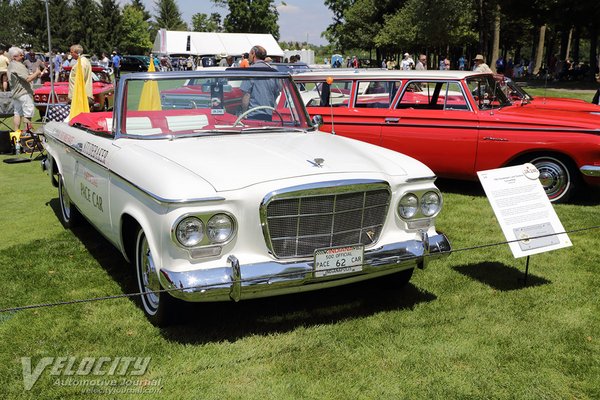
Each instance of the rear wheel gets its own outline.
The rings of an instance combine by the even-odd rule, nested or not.
[[[161,288],[153,255],[150,249],[148,241],[143,229],[140,228],[137,232],[135,246],[135,260],[136,274],[139,292],[144,294],[140,295],[140,300],[141,306],[146,316],[153,325],[160,326],[166,326],[175,320],[178,301],[166,292],[158,292]]]
[[[550,201],[558,203],[568,201],[575,191],[576,183],[578,176],[576,171],[571,167],[571,163],[567,160],[558,156],[539,156],[530,161],[538,170],[540,174],[539,179]]]
[[[76,207],[72,204],[69,196],[66,190],[63,177],[60,174],[58,178],[59,183],[58,185],[59,199],[61,214],[61,221],[64,226],[69,229],[73,228],[79,224],[81,217],[79,212]]]

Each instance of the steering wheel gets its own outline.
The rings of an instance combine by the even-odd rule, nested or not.
[[[249,114],[257,110],[264,109],[269,109],[276,113],[280,120],[283,126],[284,122],[282,115],[273,107],[269,106],[257,106],[247,110],[241,114],[239,116],[236,120],[233,125],[233,127],[237,126],[240,122],[245,117]]]

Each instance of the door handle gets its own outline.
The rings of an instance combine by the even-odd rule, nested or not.
[[[385,118],[385,120],[384,120],[386,124],[397,123],[399,122],[400,118],[396,117],[387,117],[389,118]]]

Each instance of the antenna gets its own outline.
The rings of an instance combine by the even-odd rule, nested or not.
[[[49,62],[49,66],[51,87],[50,92],[47,99],[46,109],[43,117],[41,122],[46,122],[47,115],[49,111],[50,105],[51,103],[54,104],[58,102],[58,99],[55,91],[54,84],[54,78],[55,74],[54,69],[54,61],[50,56]],[[49,9],[48,0],[45,0],[45,7],[47,24],[48,44],[48,52],[51,57],[53,53],[52,51],[51,38]],[[56,57],[56,55],[53,56]]]

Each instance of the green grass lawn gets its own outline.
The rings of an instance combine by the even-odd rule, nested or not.
[[[383,279],[324,291],[237,303],[186,305],[186,319],[179,325],[161,330],[149,324],[133,299],[120,299],[0,314],[0,399],[140,398],[191,399],[544,399],[600,399],[600,320],[599,229],[571,234],[572,247],[531,257],[529,283],[524,287],[524,259],[514,259],[507,245],[457,252],[415,272],[410,284],[401,290]],[[37,162],[18,164],[0,163],[0,269],[5,275],[0,284],[0,308],[135,292],[132,270],[111,245],[87,224],[71,232],[60,225],[57,191]],[[116,376],[118,389],[136,389],[132,382],[146,384],[141,390],[160,390],[157,394],[82,395],[82,386],[59,384],[70,376],[54,375],[48,366],[31,390],[24,391],[22,357],[32,357],[33,369],[42,357],[58,357],[132,357],[151,357],[147,372],[141,376]],[[446,206],[437,220],[437,228],[447,234],[456,250],[505,240],[478,183],[440,181]],[[600,194],[591,190],[580,203],[554,206],[567,231],[600,225]],[[72,379],[107,380],[110,376],[76,376]]]

